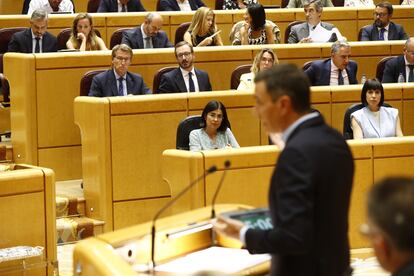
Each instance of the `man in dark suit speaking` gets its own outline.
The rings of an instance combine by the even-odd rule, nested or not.
[[[357,84],[358,82],[356,78],[357,70],[357,62],[350,60],[351,50],[351,46],[346,42],[342,42],[338,41],[333,43],[331,47],[331,58],[325,60],[321,60],[313,61],[309,68],[304,71],[308,77],[310,81],[312,86],[333,85],[340,85]]]
[[[32,13],[30,21],[31,27],[24,30],[16,33],[12,36],[10,41],[8,45],[8,52],[33,53],[57,52],[57,41],[56,37],[51,34],[47,31],[48,19],[48,15],[46,11],[41,9],[37,9]]]
[[[151,90],[146,85],[140,75],[134,73],[128,72],[128,68],[131,62],[133,55],[132,49],[127,45],[121,44],[113,47],[112,52],[112,68],[95,76],[94,76],[88,96],[102,97],[134,95],[151,94]]]
[[[214,226],[219,233],[241,240],[251,254],[270,253],[272,258],[271,276],[342,276],[351,274],[349,263],[348,214],[354,169],[352,155],[342,135],[325,124],[323,117],[319,113],[311,112],[309,83],[304,73],[293,64],[281,64],[259,73],[255,79],[256,112],[269,133],[280,133],[285,146],[279,157],[271,180],[269,192],[269,205],[273,226],[272,230],[249,229],[239,221],[220,217]]]
[[[190,92],[211,91],[212,89],[210,82],[209,77],[207,73],[201,70],[195,68],[193,64],[195,59],[194,51],[192,46],[187,42],[183,41],[175,44],[175,55],[178,62],[179,63],[179,67],[168,72],[162,75],[159,86],[158,93],[171,93]]]
[[[164,31],[160,31],[163,24],[163,20],[161,15],[157,13],[149,13],[145,18],[144,23],[136,28],[129,30],[123,32],[122,43],[127,45],[134,49],[159,48],[164,48],[173,47]]]

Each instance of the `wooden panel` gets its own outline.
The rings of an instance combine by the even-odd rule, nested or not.
[[[11,130],[10,119],[10,108],[8,107],[6,108],[0,108],[0,133],[5,133],[3,132],[9,131]]]
[[[38,160],[38,165],[43,167],[54,168],[56,171],[56,180],[80,179],[82,178],[82,158],[81,145],[75,146],[52,148],[39,149],[38,154],[39,162]]]

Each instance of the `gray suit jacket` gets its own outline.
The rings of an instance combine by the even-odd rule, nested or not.
[[[289,2],[286,8],[303,8],[304,6],[305,1],[303,0],[289,0]],[[324,7],[334,7],[333,2],[332,4],[331,0],[323,0],[321,1]]]
[[[142,33],[141,26],[138,27],[131,30],[128,30],[123,32],[122,43],[125,44],[129,45],[132,49],[143,49],[144,47],[143,35]],[[156,36],[152,37],[152,42],[153,48],[164,48],[173,47],[164,31],[159,31]]]
[[[303,23],[299,24],[292,27],[288,38],[288,43],[292,44],[293,43],[297,43],[304,38],[308,37],[309,35],[309,27],[306,21]],[[320,23],[322,27],[328,30],[332,30],[335,26],[332,24],[324,22]],[[335,37],[335,39],[333,35],[329,41],[336,41],[336,34]]]

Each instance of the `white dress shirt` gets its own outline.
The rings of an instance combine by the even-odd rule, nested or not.
[[[148,40],[149,46],[149,48],[154,48],[153,46],[151,37],[148,36],[146,34],[144,31],[144,24],[141,24],[141,30],[143,38],[143,44],[145,49],[145,40],[147,37],[151,38]]]
[[[48,0],[31,0],[29,5],[28,14],[30,17],[36,9],[41,9],[45,10],[48,14],[52,13],[53,11],[52,7],[50,5]],[[59,4],[59,8],[58,11],[61,12],[68,12],[73,13],[73,5],[71,1],[72,0],[61,0],[63,1]]]
[[[189,88],[189,72],[185,70],[180,67],[181,72],[183,76],[184,80],[187,90],[187,91],[191,90]],[[194,83],[195,91],[195,92],[199,92],[200,91],[199,88],[197,77],[195,73],[194,66],[191,71],[192,73],[192,79]]]
[[[185,0],[182,2],[178,0],[177,1],[177,3],[180,8],[181,11],[192,11],[189,1],[190,0]]]
[[[34,34],[32,30],[31,29],[32,39],[32,53],[35,53],[36,41],[36,36]],[[40,52],[38,53],[42,53],[42,38],[44,37],[40,37],[39,44],[40,48]]]
[[[338,85],[338,78],[339,68],[331,61],[331,68],[330,81],[330,85]],[[342,70],[342,75],[344,82],[343,84],[345,85],[349,85],[349,78],[347,74],[347,72],[344,68],[344,70]]]
[[[121,4],[120,0],[117,0],[118,6],[118,12],[122,12],[122,2]],[[128,8],[126,3],[125,6],[125,11],[128,12]]]

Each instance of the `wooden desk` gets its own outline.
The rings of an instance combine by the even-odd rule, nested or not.
[[[163,178],[170,184],[172,197],[176,195],[190,180],[201,176],[211,166],[215,164],[218,168],[218,172],[201,180],[188,195],[184,196],[173,208],[174,213],[181,212],[210,205],[214,193],[224,170],[224,161],[229,160],[231,164],[221,191],[217,199],[217,203],[235,203],[246,204],[256,207],[267,206],[267,193],[271,175],[280,151],[276,146],[261,146],[236,149],[194,152],[175,150],[166,150],[163,154]],[[414,137],[356,140],[349,141],[349,145],[353,154],[355,165],[355,171],[349,218],[350,223],[349,232],[351,247],[356,248],[369,247],[369,242],[360,235],[359,226],[365,222],[365,202],[366,194],[373,182],[386,176],[397,175],[414,176],[414,171],[408,168],[414,160]]]
[[[4,248],[18,246],[40,246],[44,248],[44,255],[45,259],[48,263],[46,268],[44,267],[37,268],[23,272],[26,275],[54,275],[54,268],[57,268],[56,232],[55,187],[54,173],[50,169],[35,167],[27,165],[16,165],[14,170],[0,173],[0,216],[0,231],[1,235],[0,244],[0,248]],[[19,266],[19,261],[12,261],[8,262],[0,263],[0,271],[11,266]]]

